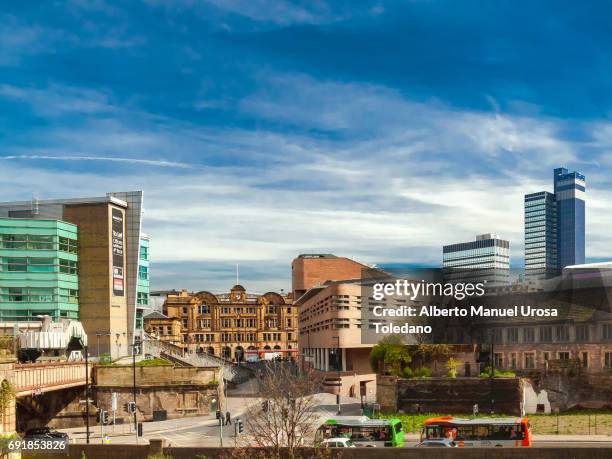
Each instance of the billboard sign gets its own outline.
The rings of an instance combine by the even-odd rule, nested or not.
[[[125,248],[124,239],[124,218],[123,213],[120,209],[112,208],[112,262],[113,284],[113,294],[116,296],[125,296],[125,291],[124,282],[125,278],[124,273],[124,252]]]

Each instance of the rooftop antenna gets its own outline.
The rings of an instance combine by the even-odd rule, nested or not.
[[[239,265],[237,262],[236,267],[236,285],[239,285]]]

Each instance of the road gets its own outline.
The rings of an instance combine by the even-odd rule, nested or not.
[[[118,425],[112,433],[112,426],[107,426],[106,430],[109,436],[107,441],[111,444],[131,444],[138,443],[147,444],[150,439],[163,439],[172,446],[182,447],[197,446],[219,446],[220,426],[213,414],[206,416],[181,418],[172,420],[155,422],[147,422],[143,424],[144,435],[137,440],[130,425]],[[534,447],[542,448],[558,446],[569,447],[587,447],[612,446],[612,437],[601,435],[597,436],[563,435],[534,435]],[[245,397],[239,392],[228,394],[227,406],[231,413],[233,422],[238,418],[245,419],[245,412],[249,406],[261,403],[260,399],[252,397]],[[337,408],[334,394],[317,394],[317,425],[322,424],[325,420],[336,416]],[[244,434],[237,443],[234,434],[234,424],[223,427],[223,446],[232,446],[236,443],[244,445],[249,443],[248,437]],[[360,406],[358,400],[342,396],[342,415],[360,415]],[[61,429],[69,434],[74,443],[85,443],[85,429],[81,427],[70,429]],[[90,443],[103,443],[99,426],[93,426],[91,430]],[[419,434],[409,433],[406,437],[405,447],[414,447],[419,438]]]

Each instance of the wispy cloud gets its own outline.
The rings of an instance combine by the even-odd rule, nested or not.
[[[44,88],[27,87],[5,84],[0,84],[0,97],[29,104],[37,115],[49,117],[56,117],[68,114],[93,114],[106,113],[115,109],[110,99],[109,95],[100,90],[51,84]]]
[[[39,160],[62,161],[83,161],[118,162],[151,166],[162,167],[168,167],[184,169],[189,169],[194,168],[192,164],[183,163],[163,160],[157,160],[130,158],[91,156],[56,156],[34,155],[10,155],[8,156],[0,156],[0,160]]]
[[[194,2],[190,0],[146,0],[148,4],[163,7],[171,11],[189,10],[203,13],[209,11],[211,7],[216,11],[248,19],[252,21],[269,23],[282,26],[297,24],[324,24],[339,21],[347,18],[358,9],[354,4],[352,8],[340,8],[332,2],[321,0],[314,0],[303,2],[296,2],[288,0],[204,0],[200,2]]]

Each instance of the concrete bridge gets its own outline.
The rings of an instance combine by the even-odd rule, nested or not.
[[[49,408],[49,400],[54,401],[53,405],[62,406],[67,392],[71,392],[70,397],[79,399],[85,385],[85,362],[51,362],[22,364],[16,363],[15,357],[3,355],[0,359],[0,385],[9,385],[14,389],[15,399],[7,401],[0,412],[0,434],[9,434],[15,431],[17,418],[16,417],[17,405],[31,413],[31,416],[42,418],[47,415],[52,415],[54,410]],[[90,364],[89,372],[90,382],[92,365]]]
[[[60,390],[85,385],[86,371],[84,360],[76,362],[50,362],[19,364],[13,364],[12,376],[9,380],[15,388],[16,397],[21,397],[35,395],[39,395],[49,391]],[[92,365],[90,362],[89,367],[89,381],[91,384]]]

